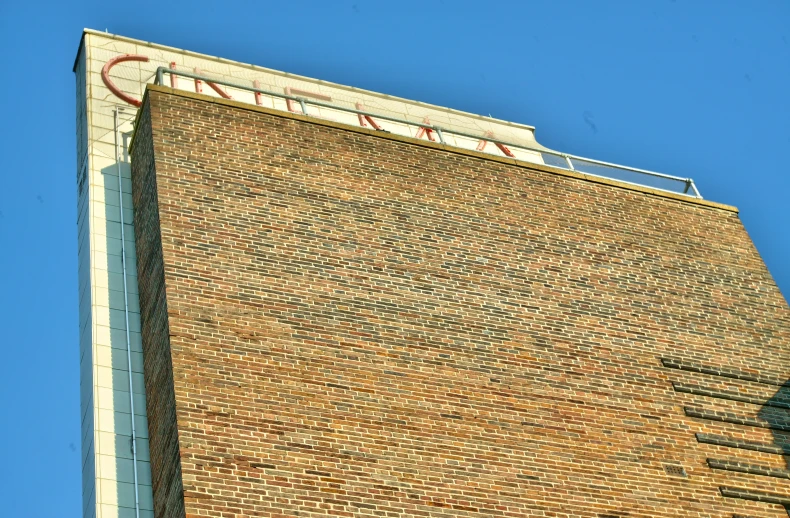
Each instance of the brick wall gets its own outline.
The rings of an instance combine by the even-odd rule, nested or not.
[[[135,239],[139,280],[141,320],[145,319],[146,325],[142,332],[142,340],[148,346],[144,348],[144,371],[149,431],[150,454],[152,485],[156,492],[154,507],[155,516],[184,516],[183,485],[179,459],[180,450],[176,422],[176,405],[174,389],[173,367],[170,349],[170,335],[165,278],[165,270],[159,214],[159,203],[150,119],[150,105],[145,105],[138,118],[145,123],[139,125],[135,133],[137,138],[133,180],[133,205],[135,209]]]
[[[789,452],[790,312],[734,211],[577,178],[441,146],[159,88],[149,88],[133,148],[133,179],[146,381],[156,516],[330,516],[779,517],[790,489],[784,454]]]

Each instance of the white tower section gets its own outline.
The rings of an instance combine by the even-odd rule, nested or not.
[[[142,363],[142,354],[129,163],[124,152],[124,141],[128,139],[136,109],[111,94],[101,81],[101,69],[107,59],[134,47],[86,32],[75,65],[77,84],[77,153],[80,325],[83,511],[83,517],[153,518],[153,513]],[[116,71],[127,76],[124,87],[133,86],[139,96],[141,82],[139,74],[127,69]],[[132,422],[136,431],[134,444],[132,440]]]

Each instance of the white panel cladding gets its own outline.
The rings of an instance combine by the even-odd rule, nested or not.
[[[114,109],[121,108],[119,132],[130,133],[136,110],[112,94],[100,80],[100,74],[108,51],[114,56],[135,49],[115,42],[108,47],[104,38],[86,32],[76,68],[78,87],[78,131],[84,127],[84,138],[78,138],[78,157],[84,156],[79,182],[84,186],[80,189],[78,231],[80,245],[81,373],[83,424],[83,516],[90,518],[153,518],[153,509],[143,374],[130,173],[129,163],[121,162],[121,181],[119,185],[115,143]],[[132,420],[127,352],[126,298],[128,298],[129,342],[131,354],[135,428],[137,432],[137,467],[139,514],[135,509],[134,472],[131,445]],[[124,298],[121,217],[123,213],[127,292]],[[142,87],[139,79],[123,85],[137,92]],[[123,211],[119,197],[119,187],[123,193]]]

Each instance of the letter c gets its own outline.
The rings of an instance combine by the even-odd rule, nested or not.
[[[113,66],[119,63],[129,61],[149,62],[149,58],[145,56],[139,55],[126,54],[113,58],[106,62],[101,71],[101,76],[104,83],[111,92],[119,98],[136,107],[140,107],[142,102],[124,93],[113,83],[109,77],[109,72]]]

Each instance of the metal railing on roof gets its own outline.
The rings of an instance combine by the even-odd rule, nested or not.
[[[192,73],[162,66],[157,68],[156,73],[155,84],[163,85],[165,74],[184,77],[205,82],[213,88],[217,85],[295,102],[299,104],[302,114],[309,116],[307,106],[313,106],[350,113],[359,116],[373,118],[419,128],[436,133],[441,144],[447,145],[445,133],[465,138],[484,140],[493,144],[540,154],[545,164],[585,175],[616,180],[623,183],[650,188],[695,198],[703,199],[693,180],[647,170],[630,167],[554,151],[543,148],[531,147],[498,139],[487,135],[476,135],[427,123],[422,123],[363,110],[351,108],[295,95],[270,91],[201,74]]]

